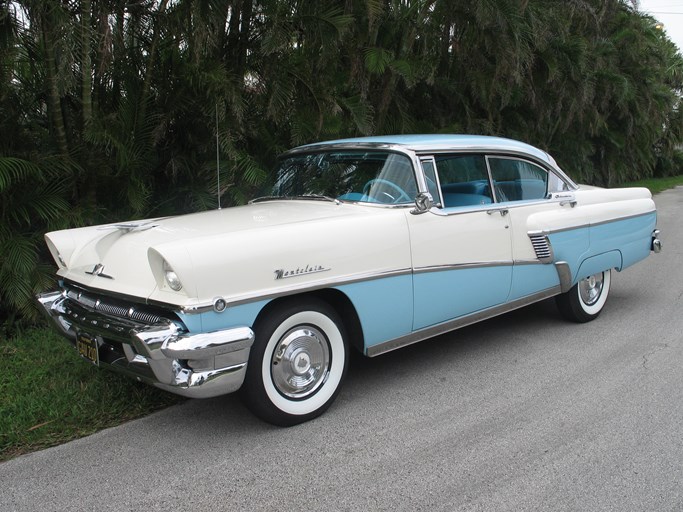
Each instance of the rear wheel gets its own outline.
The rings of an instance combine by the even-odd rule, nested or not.
[[[567,292],[556,297],[556,303],[561,314],[567,319],[576,322],[582,323],[590,321],[598,317],[606,302],[609,292],[611,280],[611,270],[606,270],[595,274],[581,280]]]
[[[255,328],[255,341],[250,354],[242,395],[246,405],[257,416],[270,423],[281,426],[289,426],[307,421],[320,415],[329,407],[338,394],[347,369],[348,351],[343,323],[334,309],[324,302],[313,298],[282,303],[256,322]]]

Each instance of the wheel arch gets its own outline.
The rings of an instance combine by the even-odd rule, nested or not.
[[[313,291],[280,297],[269,302],[261,310],[258,314],[254,322],[255,325],[264,317],[268,315],[273,309],[278,308],[281,304],[295,301],[299,299],[313,297],[324,302],[334,309],[344,323],[349,345],[364,354],[364,337],[362,328],[358,314],[354,305],[347,295],[338,289],[328,288]]]
[[[587,277],[609,269],[616,269],[617,271],[621,271],[623,264],[623,260],[622,253],[618,250],[613,250],[587,258],[583,260],[574,276],[573,283],[574,284]]]

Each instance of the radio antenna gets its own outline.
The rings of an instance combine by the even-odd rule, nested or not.
[[[218,209],[221,210],[221,201],[220,178],[220,163],[219,140],[219,126],[218,107],[218,103],[216,103],[216,150],[217,172],[217,197]]]

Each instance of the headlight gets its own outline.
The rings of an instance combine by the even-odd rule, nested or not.
[[[166,261],[164,261],[163,266],[165,280],[168,285],[172,290],[176,291],[180,291],[182,288],[182,284],[176,273],[174,271]]]

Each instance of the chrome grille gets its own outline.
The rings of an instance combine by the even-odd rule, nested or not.
[[[155,324],[166,321],[167,317],[154,311],[153,308],[135,304],[127,304],[122,301],[103,296],[100,296],[75,288],[68,287],[66,291],[66,296],[71,300],[87,310],[94,311],[113,317],[128,319],[147,324]]]
[[[97,311],[114,316],[123,317],[127,317],[128,309],[122,306],[115,305],[100,301],[97,305]]]
[[[152,324],[160,322],[162,319],[160,316],[150,313],[139,311],[132,308],[129,312],[129,317],[134,320],[140,321],[146,323]]]
[[[554,257],[551,245],[549,240],[547,236],[542,234],[537,234],[531,235],[529,235],[532,245],[535,252],[536,256],[541,262],[548,263],[552,262]]]

